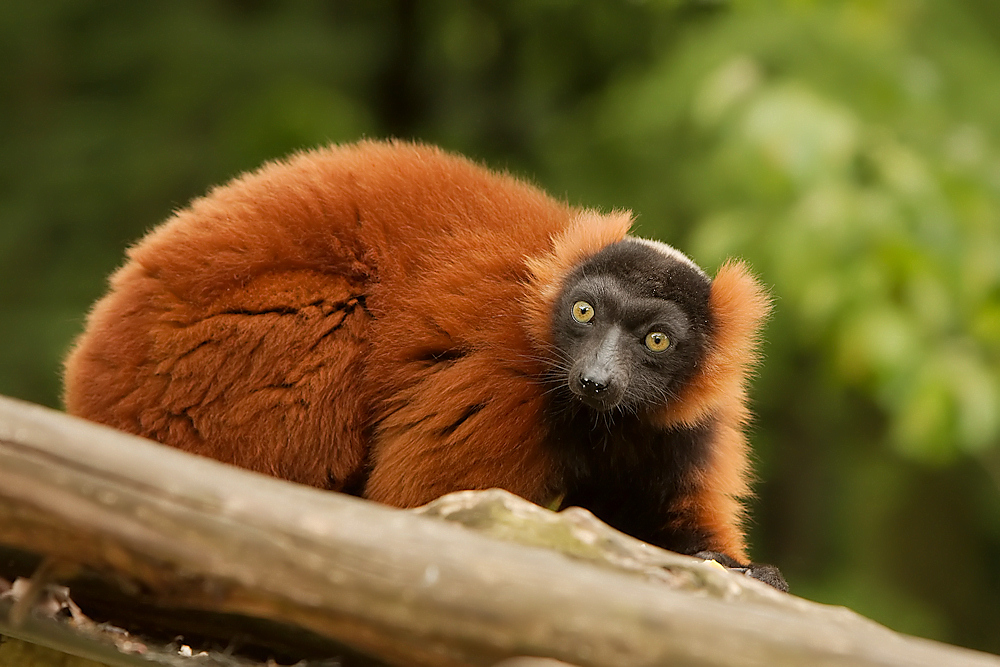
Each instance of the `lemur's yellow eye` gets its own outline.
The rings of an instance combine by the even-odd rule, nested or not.
[[[587,302],[583,301],[578,301],[574,303],[572,311],[573,317],[577,322],[583,323],[587,323],[593,318],[594,314],[593,306]]]
[[[661,352],[667,349],[671,343],[668,338],[663,332],[650,332],[645,339],[645,344],[650,351],[655,352]]]

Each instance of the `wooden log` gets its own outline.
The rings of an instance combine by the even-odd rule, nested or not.
[[[0,543],[55,559],[107,571],[152,593],[162,605],[257,616],[306,628],[393,664],[440,666],[490,665],[519,656],[552,658],[583,667],[603,665],[832,666],[903,665],[1000,667],[997,657],[896,634],[847,610],[816,605],[719,571],[731,591],[753,591],[726,599],[704,591],[681,590],[641,573],[604,566],[549,549],[501,541],[447,522],[253,474],[23,402],[0,398]],[[514,502],[500,492],[484,492],[485,507]],[[709,569],[694,560],[671,555],[697,572]]]

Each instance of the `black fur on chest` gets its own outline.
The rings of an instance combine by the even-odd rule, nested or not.
[[[587,509],[613,527],[637,538],[680,553],[693,553],[705,549],[708,537],[679,511],[680,500],[697,491],[692,485],[692,472],[706,463],[714,427],[712,423],[693,428],[663,429],[652,426],[639,415],[621,412],[599,413],[581,406],[570,397],[556,395],[549,407],[549,444],[561,465],[565,495],[562,507],[578,506]]]

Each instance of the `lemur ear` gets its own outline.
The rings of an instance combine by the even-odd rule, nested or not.
[[[527,259],[527,267],[530,273],[530,286],[525,304],[527,319],[526,325],[529,335],[537,341],[545,344],[552,343],[551,325],[553,308],[566,278],[579,263],[594,255],[607,246],[622,240],[627,236],[633,221],[632,212],[620,209],[604,215],[594,210],[581,210],[567,228],[553,238],[550,253]]]
[[[771,309],[771,297],[742,261],[729,260],[719,270],[711,285],[710,306],[712,326],[707,350],[697,372],[682,391],[677,399],[669,402],[660,417],[663,426],[694,426],[704,421],[708,416],[723,411],[736,417],[739,423],[747,421],[746,396],[746,382],[757,360],[761,329]]]

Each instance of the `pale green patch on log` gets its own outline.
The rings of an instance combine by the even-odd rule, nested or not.
[[[0,644],[0,666],[7,667],[109,667],[108,665],[68,654],[46,647],[7,637]]]
[[[740,599],[787,604],[787,598],[770,587],[743,576],[737,576],[706,562],[658,548],[624,534],[603,523],[587,510],[573,507],[557,513],[533,504],[503,490],[492,489],[484,491],[467,491],[450,494],[412,511],[421,515],[450,521],[497,539],[554,550],[571,557],[623,572],[633,573],[652,580],[663,581],[676,589],[695,590],[723,599]]]

